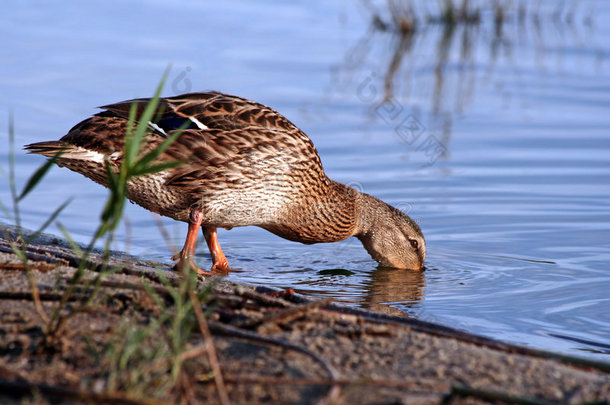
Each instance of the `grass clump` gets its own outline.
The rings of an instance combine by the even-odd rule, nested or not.
[[[195,308],[200,308],[202,302],[208,302],[213,284],[209,283],[202,290],[197,290],[197,276],[195,272],[189,272],[188,276],[174,288],[168,281],[162,279],[166,289],[165,294],[161,295],[148,285],[144,284],[147,296],[153,301],[157,314],[145,325],[135,325],[129,321],[122,322],[118,327],[113,341],[106,345],[101,356],[106,372],[101,376],[106,382],[105,390],[109,393],[124,392],[135,398],[155,398],[170,400],[181,397],[187,400],[193,397],[192,389],[184,373],[184,362],[194,354],[205,354],[200,346],[192,345],[193,337],[200,323]],[[210,342],[204,339],[206,347]]]

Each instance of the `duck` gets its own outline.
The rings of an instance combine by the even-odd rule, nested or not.
[[[177,160],[180,164],[157,173],[139,176],[129,180],[127,196],[133,202],[150,211],[188,224],[187,233],[182,250],[172,257],[176,269],[189,267],[201,274],[227,273],[231,268],[218,240],[218,229],[246,226],[258,226],[280,237],[305,244],[338,242],[353,237],[359,239],[370,256],[382,267],[420,271],[424,269],[426,245],[422,231],[416,222],[404,212],[370,195],[331,179],[326,175],[318,153],[311,139],[293,123],[272,108],[248,99],[215,91],[207,91],[160,98],[153,121],[148,122],[148,131],[143,149],[152,150],[176,131],[182,132],[158,158],[159,162]],[[58,140],[33,143],[24,146],[26,152],[56,158],[57,165],[79,173],[108,188],[107,166],[118,172],[121,164],[130,111],[135,104],[139,116],[151,99],[139,98],[102,106],[101,111],[77,124]],[[198,234],[201,229],[213,261],[210,272],[202,270],[194,262]]]

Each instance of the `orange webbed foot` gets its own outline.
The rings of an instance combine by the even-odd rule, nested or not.
[[[227,275],[229,271],[229,266],[228,261],[213,264],[210,271],[207,271],[202,269],[194,263],[193,258],[183,256],[182,252],[180,252],[171,257],[172,260],[179,260],[173,267],[174,271],[183,271],[188,266],[189,269],[197,271],[198,274],[203,275]]]
[[[218,241],[217,230],[215,227],[203,227],[202,230],[211,255],[212,257],[213,263],[211,271],[222,274],[227,274],[229,270],[229,264],[222,250]]]
[[[227,275],[229,268],[229,264],[218,242],[216,227],[200,227],[203,221],[203,214],[201,210],[194,209],[190,214],[188,231],[183,249],[172,257],[172,260],[179,260],[173,268],[180,271],[188,268],[196,270],[198,274],[206,275],[219,274]],[[213,260],[213,265],[210,271],[205,271],[194,264],[193,259],[196,247],[197,233],[200,228],[202,229],[205,238]]]
[[[197,273],[202,274],[212,274],[205,271],[198,267],[194,262],[192,257],[189,257],[183,254],[182,251],[172,256],[171,260],[179,260],[172,268],[176,271],[183,271],[187,269],[187,268],[193,270],[197,271]]]
[[[218,261],[213,264],[211,270],[213,272],[226,273],[224,274],[228,273],[229,269],[229,264],[225,257],[224,261]]]

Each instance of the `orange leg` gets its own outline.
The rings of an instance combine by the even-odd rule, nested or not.
[[[188,231],[183,249],[177,254],[172,257],[172,260],[178,260],[174,267],[177,270],[183,270],[187,265],[192,269],[203,274],[210,274],[200,269],[199,267],[194,264],[193,259],[196,248],[197,234],[203,220],[203,213],[199,210],[194,210],[190,213]]]
[[[202,211],[194,209],[190,214],[189,220],[188,231],[183,249],[177,254],[172,257],[172,260],[178,260],[174,267],[177,270],[182,270],[188,265],[191,269],[195,270],[200,274],[210,275],[211,274],[225,273],[228,269],[228,262],[221,248],[217,238],[217,231],[215,227],[201,227],[213,260],[212,271],[204,271],[194,264],[193,259],[196,249],[197,233],[203,221],[204,216]]]
[[[229,265],[227,260],[222,250],[218,241],[217,235],[217,231],[216,227],[203,227],[202,230],[210,252],[213,260],[212,272],[216,271],[223,272],[228,271]]]

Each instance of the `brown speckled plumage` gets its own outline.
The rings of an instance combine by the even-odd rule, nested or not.
[[[197,230],[201,225],[214,260],[213,270],[226,270],[228,265],[216,238],[216,229],[252,225],[259,226],[284,238],[304,243],[335,242],[354,236],[358,237],[375,260],[386,266],[421,269],[425,258],[425,241],[417,224],[402,212],[374,198],[328,178],[325,174],[318,154],[309,137],[284,117],[270,108],[249,100],[216,92],[202,92],[161,99],[145,145],[145,151],[153,149],[181,125],[187,127],[158,160],[180,160],[185,162],[177,167],[154,175],[135,178],[129,185],[129,198],[146,209],[190,224],[186,244],[179,257],[181,265],[187,261],[192,264]],[[136,99],[101,107],[103,111],[76,125],[60,141],[42,142],[25,146],[29,152],[52,156],[63,149],[58,164],[80,173],[106,186],[105,165],[106,160],[117,169],[121,165],[124,140],[130,108],[136,102],[141,113],[149,99]]]

